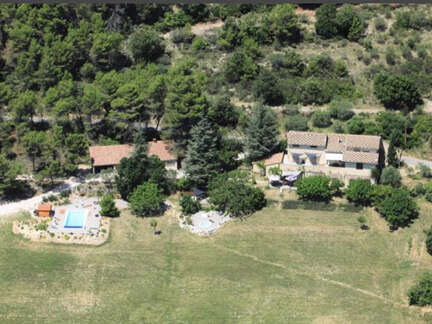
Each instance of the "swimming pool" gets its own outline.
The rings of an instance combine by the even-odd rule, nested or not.
[[[199,223],[199,227],[204,228],[208,228],[212,225],[210,221],[208,220],[204,220]]]
[[[64,228],[83,228],[85,224],[86,216],[86,211],[84,210],[71,210],[69,211],[68,211],[64,225]]]

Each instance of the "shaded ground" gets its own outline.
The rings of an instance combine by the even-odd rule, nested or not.
[[[357,221],[358,213],[293,210],[281,210],[277,200],[267,208],[244,221],[230,222],[210,238],[197,236],[179,228],[174,207],[157,220],[161,235],[154,235],[148,219],[137,218],[124,211],[120,217],[112,220],[112,230],[109,242],[99,248],[55,245],[29,242],[12,235],[10,228],[13,217],[0,218],[0,289],[5,293],[0,296],[0,322],[15,323],[96,323],[381,323],[427,323],[420,308],[407,306],[406,291],[420,273],[432,266],[431,257],[425,252],[423,229],[432,224],[431,215],[426,210],[411,228],[389,233],[387,225],[380,217],[368,210],[362,212],[368,219],[369,231],[361,231]],[[287,199],[290,195],[280,196],[271,191],[273,199]]]

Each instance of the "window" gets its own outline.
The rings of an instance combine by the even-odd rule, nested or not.
[[[356,163],[356,169],[360,170],[363,169],[363,163]]]
[[[312,148],[317,148],[317,146],[313,145],[309,146]]]
[[[293,144],[292,147],[298,148],[299,146],[300,145]]]

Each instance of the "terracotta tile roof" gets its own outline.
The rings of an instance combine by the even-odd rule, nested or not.
[[[282,163],[283,158],[284,154],[285,153],[282,152],[274,154],[265,160],[264,159],[264,163],[266,166],[275,164]]]
[[[378,164],[379,154],[377,153],[356,152],[350,151],[345,151],[343,155],[343,161],[346,162],[361,163]]]
[[[351,150],[355,148],[379,150],[380,146],[381,138],[380,136],[366,135],[346,135],[346,144],[347,150]]]
[[[327,151],[332,152],[342,152],[346,150],[362,149],[365,150],[379,150],[381,141],[381,137],[372,135],[363,135],[341,134],[327,134],[311,132],[306,132],[290,131],[288,134],[288,144],[314,146],[326,146]]]
[[[328,134],[328,138],[327,147],[326,151],[331,152],[343,152],[345,151],[345,147],[346,137],[344,134]]]
[[[326,146],[327,140],[327,135],[322,133],[308,132],[293,131],[289,131],[288,133],[287,140],[289,145],[296,145],[319,146]]]
[[[125,144],[120,145],[94,146],[89,147],[90,152],[90,156],[93,160],[93,166],[105,166],[118,165],[121,159],[125,157],[129,157],[133,151],[133,145]],[[156,155],[163,161],[169,161],[176,160],[176,158],[170,151],[170,143],[162,141],[154,141],[148,143],[148,156]]]
[[[161,161],[171,161],[176,160],[176,158],[171,152],[171,143],[166,141],[153,141],[148,143],[148,156],[150,156],[154,155],[158,156]]]
[[[40,204],[37,209],[39,211],[51,211],[52,209],[52,205],[50,204]]]
[[[90,156],[93,161],[93,166],[103,166],[118,165],[123,157],[127,157],[131,155],[133,150],[133,146],[128,144],[124,144],[120,145],[95,146],[89,146]]]

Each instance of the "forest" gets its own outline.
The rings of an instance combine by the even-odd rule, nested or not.
[[[246,164],[285,149],[284,132],[290,130],[308,130],[380,135],[399,150],[421,149],[429,153],[432,130],[432,117],[424,111],[432,90],[432,38],[425,32],[432,28],[431,6],[414,5],[347,5],[298,6],[289,4],[261,5],[188,4],[183,5],[3,4],[0,8],[0,117],[0,192],[6,195],[15,195],[23,188],[16,180],[20,174],[33,174],[40,185],[47,185],[57,178],[73,175],[80,164],[89,164],[88,146],[136,142],[137,136],[147,141],[157,138],[173,140],[175,154],[188,161],[188,146],[211,147],[218,163],[209,166],[200,174],[236,169],[238,161],[234,158],[241,152],[247,153]],[[201,122],[201,130],[215,140],[211,143],[205,141],[191,130]],[[200,32],[198,26],[217,26]],[[198,177],[195,182],[208,182]]]

